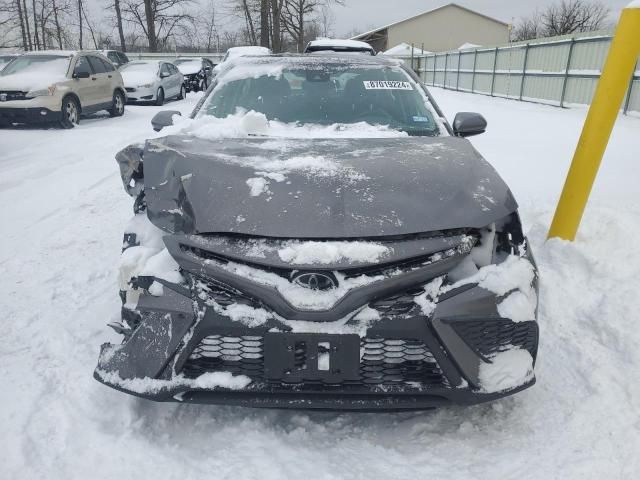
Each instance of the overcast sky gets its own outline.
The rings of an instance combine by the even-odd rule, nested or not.
[[[345,0],[346,7],[333,7],[335,15],[335,25],[334,29],[337,36],[343,36],[355,30],[362,32],[406,18],[443,5],[449,3],[442,0]],[[533,12],[536,8],[541,9],[550,4],[557,3],[558,0],[539,0],[535,1],[521,0],[459,0],[455,3],[503,21],[509,23]],[[628,4],[630,0],[603,0],[612,10],[611,20],[613,21],[617,19],[622,8]]]

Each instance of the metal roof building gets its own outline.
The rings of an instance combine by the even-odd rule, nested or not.
[[[422,47],[426,50],[436,52],[455,49],[466,42],[480,45],[508,43],[510,30],[509,24],[474,11],[454,3],[450,3],[403,20],[357,35],[352,39],[364,41],[372,45],[376,51],[384,51],[402,43],[413,44],[417,47]]]

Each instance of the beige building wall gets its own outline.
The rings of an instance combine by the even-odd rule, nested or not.
[[[505,43],[509,41],[509,26],[453,5],[442,8],[413,18],[389,27],[387,50],[403,42],[410,44],[414,43],[416,47],[420,48],[423,42],[425,50],[436,52],[451,50],[458,48],[462,43],[471,43],[481,45],[488,45]]]

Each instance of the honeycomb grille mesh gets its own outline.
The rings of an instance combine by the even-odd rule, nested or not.
[[[361,381],[366,384],[381,384],[386,385],[393,384],[416,383],[427,385],[441,385],[445,383],[445,378],[430,350],[425,344],[418,340],[371,338],[364,338],[361,343],[361,360],[360,369]]]
[[[479,354],[486,358],[514,346],[528,350],[535,360],[537,351],[538,337],[538,324],[532,321],[516,323],[509,320],[497,319],[493,320],[456,321],[451,324],[456,332],[465,340],[467,344]]]
[[[351,385],[364,385],[369,386],[419,384],[423,386],[445,386],[447,381],[431,352],[425,344],[417,340],[407,340],[376,338],[363,338],[360,345],[360,380],[345,382]],[[264,381],[264,341],[262,336],[247,336],[237,337],[218,335],[212,335],[202,339],[200,343],[193,351],[183,366],[183,374],[189,378],[195,378],[205,373],[220,371],[230,372],[235,375],[244,375],[259,381]]]
[[[183,368],[184,375],[189,378],[194,378],[208,372],[224,371],[237,375],[245,375],[253,379],[259,379],[263,377],[264,369],[264,342],[262,336],[244,336],[238,337],[218,335],[213,335],[204,338],[192,352]]]

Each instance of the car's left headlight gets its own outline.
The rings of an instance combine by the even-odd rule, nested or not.
[[[56,85],[51,85],[44,89],[33,90],[28,92],[27,91],[26,97],[28,98],[32,98],[42,96],[49,96],[54,94],[56,89]]]

